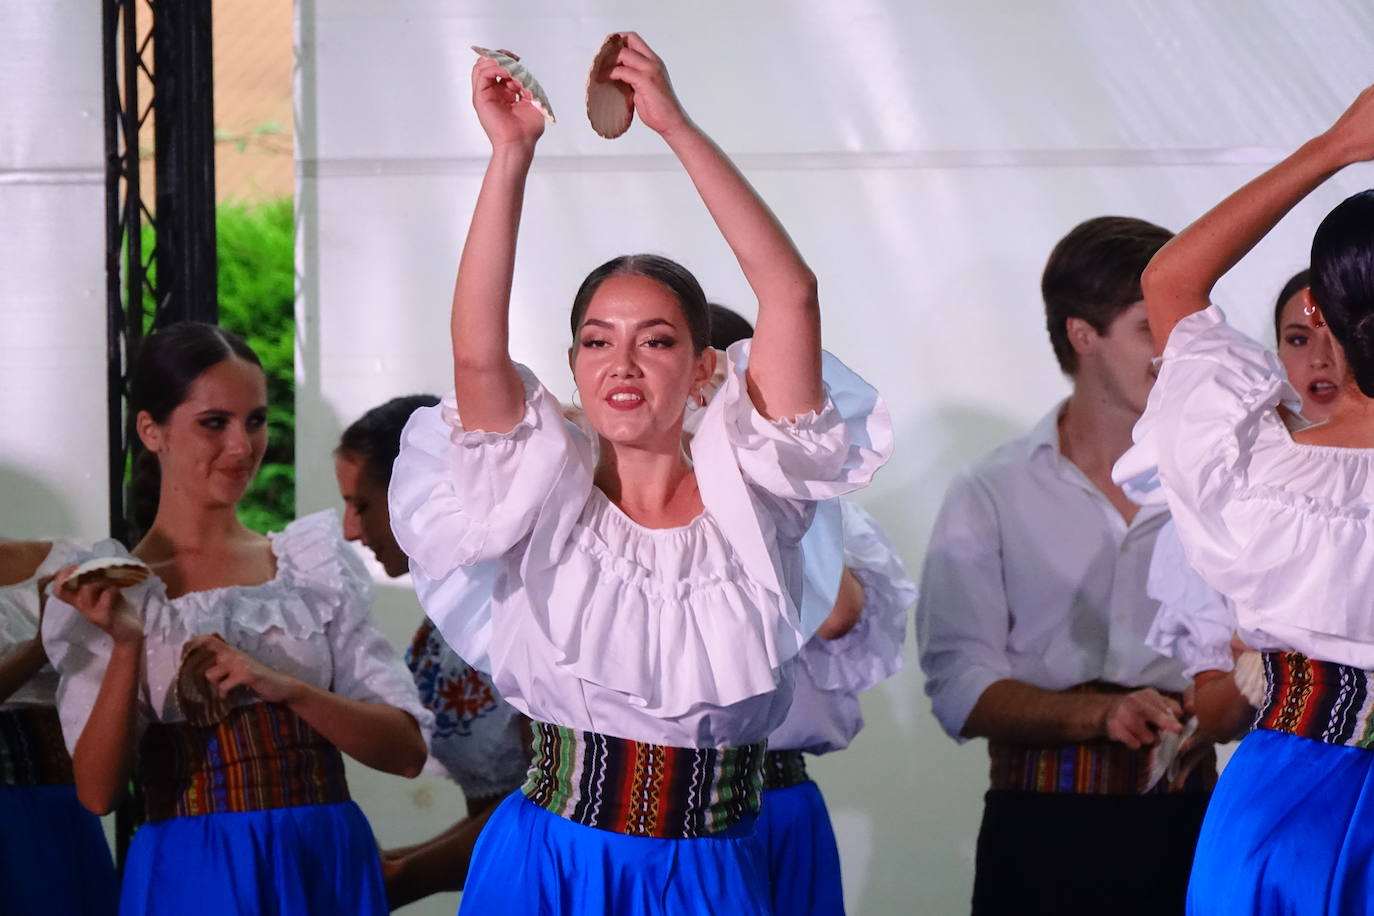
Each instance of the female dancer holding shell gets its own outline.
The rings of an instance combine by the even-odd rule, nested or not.
[[[1374,785],[1370,698],[1374,693],[1374,610],[1369,597],[1374,576],[1374,403],[1374,190],[1356,194],[1324,218],[1313,240],[1307,316],[1315,326],[1327,325],[1336,344],[1342,395],[1333,401],[1327,423],[1292,432],[1283,417],[1301,404],[1274,353],[1232,329],[1209,299],[1213,285],[1297,203],[1346,165],[1374,158],[1374,92],[1366,90],[1333,126],[1221,203],[1163,247],[1141,280],[1152,330],[1164,353],[1162,368],[1130,450],[1116,467],[1117,480],[1138,479],[1155,467],[1189,563],[1234,605],[1241,640],[1262,652],[1266,679],[1265,704],[1220,778],[1199,839],[1188,895],[1190,913],[1328,914],[1366,912],[1374,907],[1374,833],[1368,829]]]
[[[242,340],[212,325],[184,322],[146,338],[131,378],[131,405],[159,495],[151,527],[131,553],[153,571],[147,581],[122,591],[106,579],[67,586],[70,567],[58,574],[48,606],[43,640],[61,677],[57,701],[81,802],[99,814],[113,809],[132,777],[141,786],[148,821],[134,836],[125,868],[120,910],[122,914],[315,914],[388,912],[375,839],[361,811],[349,798],[341,752],[380,770],[413,777],[426,761],[424,730],[430,721],[396,652],[371,621],[371,580],[342,538],[333,512],[307,516],[266,538],[241,525],[235,508],[258,469],[266,444],[266,380],[256,356]]]
[[[837,364],[822,385],[817,282],[783,229],[726,156],[685,116],[660,60],[638,36],[628,32],[611,77],[631,85],[641,122],[662,136],[686,170],[759,299],[758,336],[729,353],[732,369],[721,391],[702,409],[702,391],[714,368],[705,298],[692,275],[668,259],[641,255],[618,258],[592,271],[574,298],[570,361],[595,442],[563,418],[558,401],[508,355],[507,322],[517,232],[527,173],[545,120],[512,90],[499,66],[484,58],[473,67],[474,107],[494,147],[462,255],[453,301],[454,394],[414,415],[406,430],[389,491],[393,529],[408,554],[422,601],[447,641],[471,664],[490,673],[503,698],[534,719],[535,756],[526,785],[496,808],[474,852],[461,911],[480,913],[769,913],[765,864],[752,828],[760,797],[763,742],[788,710],[793,660],[820,621],[803,617],[801,542],[816,502],[863,487],[891,450],[890,420],[873,390]],[[689,405],[704,412],[687,457],[683,450],[683,416]]]

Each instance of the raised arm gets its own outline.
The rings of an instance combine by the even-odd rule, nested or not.
[[[760,413],[771,418],[788,418],[820,408],[823,393],[820,371],[820,316],[815,277],[778,220],[731,161],[687,116],[674,92],[663,62],[636,33],[628,32],[611,77],[633,87],[635,108],[643,122],[662,136],[683,165],[721,233],[735,255],[760,304],[747,373],[750,396]]]
[[[527,99],[517,98],[517,90],[505,70],[489,58],[479,58],[473,69],[473,105],[492,146],[492,154],[480,190],[461,257],[453,298],[451,325],[456,400],[464,428],[506,432],[515,426],[523,412],[523,386],[508,353],[509,309],[517,237],[527,176],[536,144],[544,129],[544,118]]]
[[[1337,171],[1352,163],[1374,158],[1374,86],[1365,90],[1331,128],[1304,144],[1297,151],[1222,201],[1166,244],[1153,259],[1141,277],[1152,333],[1157,345],[1162,351],[1175,325],[1185,317],[1208,306],[1213,285],[1264,237],[1290,209]]]

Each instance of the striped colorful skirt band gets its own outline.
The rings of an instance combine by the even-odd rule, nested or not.
[[[765,742],[740,747],[695,749],[661,746],[534,722],[534,754],[522,793],[535,804],[576,823],[628,835],[675,839],[706,837],[726,830],[745,818],[760,811]]]
[[[763,791],[787,788],[810,781],[801,750],[768,750],[765,755],[763,770]]]
[[[147,729],[140,745],[137,777],[146,799],[148,821],[227,812],[244,812],[316,804],[331,804],[350,800],[340,752],[283,704],[255,703],[235,708],[226,719],[216,725],[199,727],[186,723],[154,724]]]
[[[0,786],[19,787],[70,785],[74,782],[72,763],[65,746],[58,713],[54,707],[18,707],[0,711]]]
[[[1262,654],[1266,683],[1265,702],[1256,715],[1255,728],[1277,731],[1337,745],[1374,749],[1374,673],[1343,665],[1310,658],[1299,653],[1266,652]]]
[[[1151,748],[1132,749],[1119,742],[1102,739],[1075,744],[1050,746],[1023,746],[990,741],[990,787],[995,790],[1094,795],[1130,795],[1209,791],[1216,782],[1216,762],[1214,752],[1194,768],[1181,786],[1172,786],[1169,779],[1160,779],[1145,793],[1149,778]],[[1134,689],[1103,682],[1092,682],[1074,687],[1068,692],[1089,693],[1124,693]],[[1160,691],[1180,702],[1182,695]]]

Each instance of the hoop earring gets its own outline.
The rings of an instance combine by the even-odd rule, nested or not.
[[[582,404],[579,402],[580,389],[575,385],[571,401],[572,406],[579,410],[583,410]]]
[[[1303,311],[1304,315],[1308,317],[1313,328],[1322,328],[1326,326],[1320,307],[1313,303],[1304,306]]]

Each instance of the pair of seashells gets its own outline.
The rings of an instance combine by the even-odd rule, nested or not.
[[[625,45],[625,40],[619,33],[613,33],[605,39],[595,57],[588,78],[586,93],[586,107],[589,120],[596,133],[610,140],[624,134],[632,124],[634,108],[633,90],[626,82],[611,79],[610,73],[616,67],[618,54]],[[478,54],[494,61],[504,69],[536,109],[552,122],[556,121],[546,92],[525,66],[507,53],[475,46],[471,49]]]

